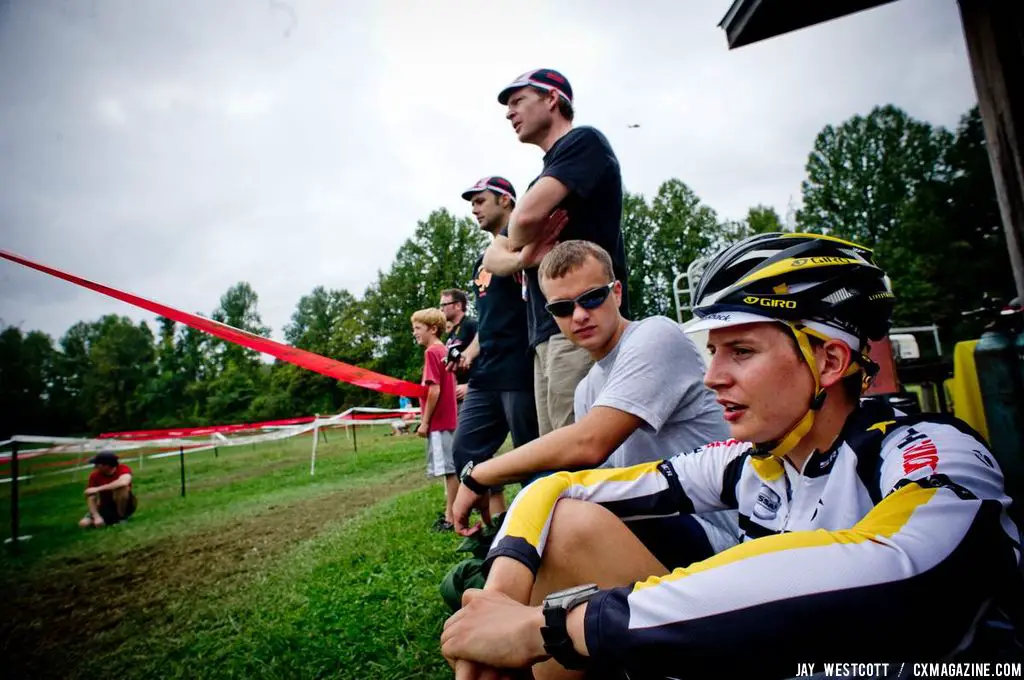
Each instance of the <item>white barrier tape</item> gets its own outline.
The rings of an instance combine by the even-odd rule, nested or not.
[[[139,457],[143,459],[157,459],[181,455],[180,447],[187,446],[185,454],[207,451],[221,447],[234,447],[286,439],[305,434],[319,428],[383,425],[408,422],[403,418],[357,419],[349,417],[356,412],[419,414],[419,409],[387,409],[371,407],[356,407],[334,416],[317,418],[314,422],[295,426],[285,426],[260,434],[231,438],[219,433],[214,434],[220,441],[214,444],[185,439],[168,439],[136,441],[27,435],[16,435],[4,443],[59,444],[43,449],[31,449],[19,454],[19,459],[36,457],[45,454],[59,453],[83,455],[88,451],[126,452],[149,448],[180,448],[175,450],[146,455],[140,451]],[[29,475],[19,476],[18,481],[91,469],[92,465],[88,464]],[[11,482],[11,477],[0,478],[0,484]],[[0,463],[9,460],[11,456],[0,456]]]

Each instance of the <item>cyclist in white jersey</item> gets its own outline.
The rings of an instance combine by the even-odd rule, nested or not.
[[[707,330],[712,358],[705,380],[725,408],[733,439],[665,460],[626,468],[557,473],[528,485],[516,498],[488,556],[486,589],[467,591],[462,609],[445,622],[441,649],[460,679],[516,677],[510,669],[531,667],[535,678],[587,677],[791,677],[808,663],[943,660],[969,646],[979,622],[1001,604],[998,598],[1019,583],[1020,533],[1009,517],[1002,472],[980,436],[956,419],[936,414],[907,416],[882,401],[859,399],[878,367],[867,357],[867,342],[886,336],[894,300],[889,281],[867,248],[829,236],[790,233],[753,236],[719,253],[701,275],[689,332]],[[661,564],[628,527],[633,519],[726,509],[738,509],[745,542],[703,561],[687,565]]]

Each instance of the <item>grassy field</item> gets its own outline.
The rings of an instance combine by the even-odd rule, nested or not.
[[[385,436],[386,427],[360,429],[357,453],[342,432],[331,432],[318,448],[316,476],[309,474],[310,436],[252,447],[228,448],[186,456],[187,494],[180,497],[179,459],[147,460],[140,472],[137,460],[125,460],[134,470],[140,509],[128,522],[103,530],[81,530],[75,525],[84,512],[84,474],[38,477],[21,486],[22,533],[32,535],[16,555],[1,551],[0,648],[6,677],[92,677],[399,678],[451,678],[438,649],[439,631],[448,613],[437,588],[446,570],[462,558],[455,535],[434,533],[429,528],[444,505],[442,484],[425,479],[421,438]],[[9,535],[9,484],[0,491],[2,534]]]

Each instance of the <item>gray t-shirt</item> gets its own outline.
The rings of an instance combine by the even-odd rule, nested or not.
[[[578,421],[595,406],[607,406],[635,415],[645,423],[629,436],[601,467],[621,467],[667,458],[729,437],[729,429],[714,393],[702,383],[706,367],[697,347],[675,322],[665,316],[653,316],[628,325],[614,350],[594,365],[575,390],[575,417]]]

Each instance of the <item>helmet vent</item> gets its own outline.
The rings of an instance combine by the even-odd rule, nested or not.
[[[823,299],[825,302],[831,305],[836,305],[844,301],[855,297],[856,293],[846,288],[841,288]]]

